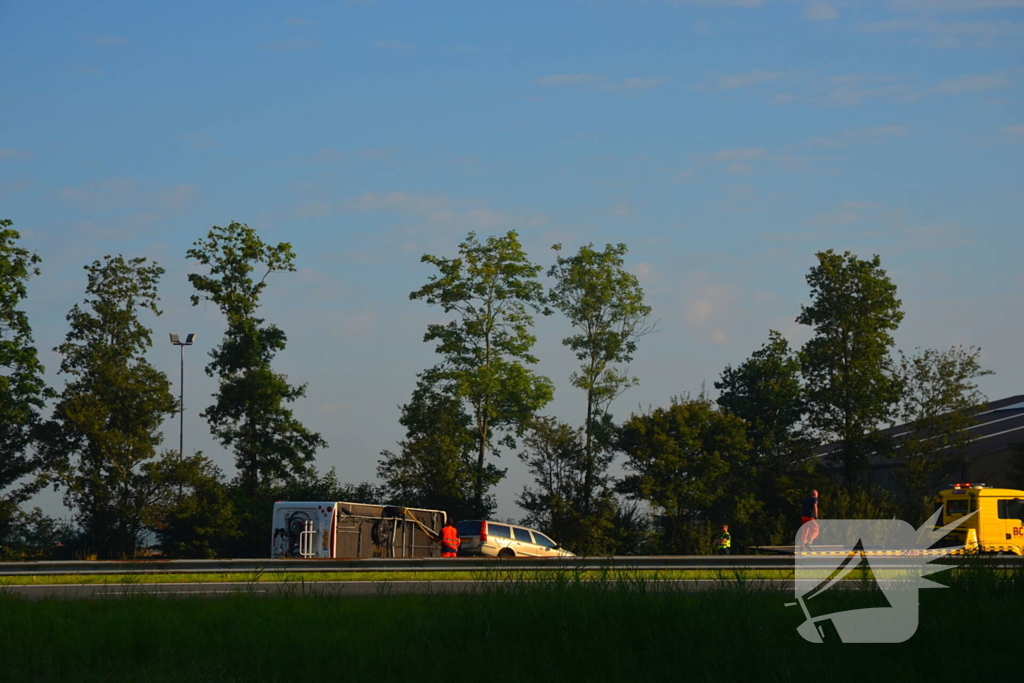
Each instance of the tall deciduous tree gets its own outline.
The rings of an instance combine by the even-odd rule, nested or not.
[[[420,381],[409,403],[401,407],[400,423],[406,428],[406,439],[399,443],[399,452],[383,451],[377,469],[378,475],[385,485],[391,502],[414,507],[446,510],[453,519],[463,519],[478,516],[487,517],[495,510],[496,502],[488,490],[504,476],[505,471],[485,462],[482,480],[483,498],[477,499],[477,485],[481,480],[476,466],[477,440],[471,417],[467,414],[461,399],[438,389],[437,385]]]
[[[286,345],[286,335],[281,329],[257,316],[260,297],[267,285],[267,278],[273,273],[294,271],[294,254],[290,244],[267,245],[248,225],[232,222],[226,227],[213,226],[206,239],[197,240],[186,255],[209,269],[207,274],[191,274],[187,277],[197,292],[190,298],[194,306],[209,300],[219,307],[226,318],[227,328],[224,339],[210,354],[212,360],[206,367],[207,375],[220,378],[214,404],[201,413],[222,445],[234,451],[241,487],[248,497],[255,498],[261,489],[294,477],[313,459],[316,450],[327,445],[320,435],[307,429],[295,417],[287,405],[304,396],[306,385],[291,386],[286,376],[273,371],[271,361]]]
[[[587,456],[583,432],[551,417],[536,417],[523,440],[523,450],[518,454],[534,479],[534,485],[525,487],[515,502],[528,513],[523,522],[548,534],[577,554],[588,555],[610,555],[616,552],[619,539],[616,526],[620,505],[610,485],[612,479],[604,473],[613,456],[608,450],[598,452],[599,461],[595,464]],[[589,487],[585,484],[588,470],[597,477]],[[583,506],[588,493],[590,501]]]
[[[722,408],[744,420],[748,426],[748,436],[752,445],[752,465],[777,477],[808,461],[815,443],[803,432],[802,421],[806,405],[800,377],[800,364],[785,338],[772,329],[769,334],[769,341],[736,368],[727,366],[713,386],[721,392],[717,402]]]
[[[84,530],[88,547],[102,557],[129,557],[136,550],[144,524],[144,513],[155,495],[154,483],[144,465],[155,456],[162,439],[161,423],[177,409],[166,374],[153,368],[143,356],[152,345],[150,329],[138,318],[143,310],[159,316],[157,286],[164,269],[144,258],[125,259],[120,255],[87,265],[88,281],[84,306],[75,305],[67,316],[71,328],[64,343],[55,349],[63,358],[59,372],[69,377],[55,407],[52,421],[48,426],[47,451],[60,482],[66,487],[65,503],[75,510],[77,521]]]
[[[802,424],[805,406],[799,361],[784,338],[777,331],[770,331],[768,342],[737,367],[726,366],[715,386],[721,393],[717,401],[720,407],[744,420],[751,445],[751,457],[742,469],[744,475],[735,481],[736,492],[751,493],[760,506],[744,530],[747,541],[760,544],[783,542],[779,535],[788,536],[791,522],[799,515],[797,504],[815,484],[811,478],[818,462],[813,453],[816,444]]]
[[[817,254],[818,264],[812,268],[806,279],[811,288],[811,304],[803,307],[797,322],[813,327],[815,336],[805,344],[800,354],[802,370],[807,389],[808,423],[823,436],[841,442],[839,454],[846,483],[860,482],[866,472],[868,455],[879,447],[876,428],[888,418],[899,395],[899,385],[893,374],[890,350],[894,343],[892,335],[903,318],[896,290],[876,255],[870,260],[863,260],[848,252],[841,255],[829,250]]]
[[[211,558],[219,556],[239,534],[237,518],[229,496],[229,490],[221,471],[211,460],[200,453],[181,458],[176,452],[168,451],[158,460],[147,465],[157,492],[156,498],[146,512],[146,525],[156,536],[157,546],[166,558]]]
[[[532,312],[541,312],[544,299],[543,287],[537,279],[541,268],[531,263],[521,246],[516,232],[510,231],[504,237],[490,236],[482,244],[472,231],[459,247],[459,257],[452,259],[424,254],[421,260],[436,267],[438,273],[430,276],[427,284],[410,294],[410,298],[441,306],[444,312],[456,316],[448,324],[429,324],[424,341],[438,341],[437,351],[444,359],[439,365],[421,374],[421,381],[467,403],[474,433],[476,456],[474,495],[478,514],[484,514],[487,477],[486,456],[496,442],[512,449],[533,415],[551,400],[553,392],[552,382],[525,367],[538,361],[530,352],[536,338],[529,331],[533,324]]]
[[[922,512],[921,499],[931,485],[945,483],[937,479],[955,472],[963,457],[965,450],[978,436],[969,429],[974,423],[974,417],[986,404],[986,398],[978,389],[975,379],[993,373],[982,368],[979,362],[980,348],[953,347],[945,351],[925,349],[908,356],[901,351],[896,375],[900,385],[900,397],[893,415],[894,421],[906,425],[905,433],[895,435],[891,455],[903,464],[896,472],[896,480],[906,509],[904,518],[915,523]]]
[[[625,269],[626,244],[607,245],[603,251],[596,251],[592,244],[584,246],[573,256],[560,256],[561,244],[552,246],[559,255],[547,275],[556,279],[550,293],[549,301],[566,316],[577,333],[564,339],[562,343],[573,351],[582,364],[570,377],[573,386],[585,392],[586,401],[582,495],[577,502],[585,513],[590,510],[594,490],[603,471],[598,469],[598,451],[608,444],[595,444],[595,435],[610,403],[627,389],[638,384],[638,379],[628,375],[623,367],[632,360],[639,338],[653,329],[645,323],[652,309],[644,303],[644,295],[637,278]]]
[[[625,469],[630,472],[621,482],[620,490],[633,498],[644,500],[661,512],[661,551],[673,553],[689,553],[702,551],[700,540],[710,541],[709,523],[735,522],[747,512],[741,508],[749,502],[745,497],[737,498],[729,488],[749,454],[750,446],[746,436],[746,425],[739,417],[716,409],[704,396],[691,400],[673,399],[669,408],[658,408],[647,414],[633,415],[622,425],[618,446],[625,455]]]
[[[4,218],[0,223],[0,547],[11,542],[19,512],[19,505],[39,488],[38,480],[25,480],[40,468],[40,460],[30,449],[35,428],[48,391],[43,379],[44,368],[39,361],[27,315],[20,307],[27,294],[27,284],[30,278],[39,274],[38,265],[40,258],[19,245],[20,233],[12,228],[13,222]]]

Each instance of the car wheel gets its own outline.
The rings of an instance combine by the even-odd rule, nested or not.
[[[503,548],[505,549],[500,550],[497,556],[499,558],[514,558],[515,556],[514,551],[508,548]]]

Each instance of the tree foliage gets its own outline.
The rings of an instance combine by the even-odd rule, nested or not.
[[[39,360],[27,314],[20,307],[27,296],[27,282],[39,273],[40,258],[19,245],[20,233],[12,228],[12,221],[4,219],[0,221],[0,545],[13,541],[14,526],[19,518],[17,505],[32,495],[41,486],[38,479],[25,480],[39,470],[41,462],[31,447],[45,399],[49,393],[43,378],[44,369]]]
[[[637,278],[625,269],[626,244],[607,245],[603,251],[596,251],[592,244],[581,247],[575,256],[562,256],[560,243],[552,247],[559,255],[547,275],[556,279],[549,296],[550,303],[563,313],[577,332],[562,341],[582,363],[579,370],[573,372],[570,379],[573,386],[586,392],[586,416],[584,426],[583,478],[576,503],[585,513],[589,511],[600,476],[597,452],[607,444],[594,444],[594,437],[610,403],[639,380],[629,376],[623,367],[632,360],[639,339],[654,328],[645,323],[652,309],[644,303],[644,295]]]
[[[978,389],[975,379],[993,373],[981,367],[979,362],[980,348],[953,347],[945,351],[926,349],[909,356],[901,352],[896,374],[900,389],[900,397],[893,414],[894,421],[906,426],[904,433],[896,435],[889,454],[903,465],[896,472],[896,480],[903,503],[908,506],[904,518],[915,517],[920,513],[920,500],[932,485],[942,483],[939,479],[955,472],[962,461],[965,449],[978,437],[969,429],[974,423],[974,417],[986,404],[986,398]]]
[[[808,423],[822,436],[842,442],[839,454],[845,480],[849,483],[861,480],[866,472],[869,453],[880,448],[877,427],[888,418],[899,395],[899,385],[893,375],[890,349],[894,343],[892,335],[903,318],[895,286],[881,267],[879,256],[865,261],[848,252],[841,255],[829,250],[817,253],[818,264],[812,268],[806,279],[811,288],[811,304],[803,307],[797,322],[813,327],[815,336],[805,344],[800,354],[801,366],[807,390]]]
[[[143,310],[159,316],[157,286],[164,269],[142,257],[128,260],[119,255],[87,265],[88,281],[84,306],[75,305],[66,317],[71,326],[64,343],[55,349],[63,358],[59,373],[69,376],[47,428],[46,449],[50,465],[66,490],[65,503],[76,511],[76,519],[83,530],[88,548],[102,557],[124,557],[135,553],[144,525],[144,512],[155,496],[155,484],[143,464],[156,456],[156,449],[162,441],[161,423],[177,409],[167,376],[150,365],[144,355],[152,345],[151,332],[138,317]]]
[[[411,300],[421,299],[455,317],[446,324],[429,324],[424,337],[425,342],[435,341],[443,362],[419,376],[437,394],[444,393],[466,403],[474,434],[476,455],[474,495],[478,515],[484,513],[487,478],[486,456],[496,442],[512,449],[533,415],[551,400],[553,389],[551,381],[525,367],[538,361],[530,351],[535,342],[532,313],[541,312],[544,299],[543,287],[537,279],[540,268],[530,262],[521,246],[516,232],[510,231],[504,236],[491,236],[481,243],[472,232],[459,246],[459,257],[452,259],[424,254],[421,261],[437,268],[426,285],[410,294]]]
[[[174,451],[166,451],[160,459],[147,465],[158,495],[146,512],[146,524],[156,537],[156,546],[165,558],[213,558],[224,554],[230,542],[239,536],[238,523],[223,474],[213,461],[199,453],[184,458]]]
[[[290,244],[267,245],[248,225],[232,222],[226,227],[213,226],[206,239],[197,240],[186,255],[209,269],[207,274],[189,274],[189,281],[197,292],[191,296],[192,305],[208,300],[218,306],[226,318],[227,328],[223,342],[210,352],[211,361],[206,368],[207,375],[220,378],[214,404],[201,413],[222,445],[233,450],[239,474],[239,483],[247,495],[254,498],[261,489],[295,476],[313,459],[316,450],[327,445],[320,435],[307,429],[295,417],[287,405],[304,396],[306,385],[292,386],[285,375],[274,372],[270,364],[276,353],[285,348],[287,337],[281,329],[257,316],[260,297],[267,285],[267,278],[273,273],[294,271],[294,254]]]
[[[613,457],[611,450],[605,447],[588,458],[583,430],[574,428],[551,417],[536,417],[523,440],[523,450],[517,455],[526,465],[534,480],[533,486],[525,486],[516,503],[528,513],[523,523],[543,531],[576,554],[585,555],[616,555],[620,545],[630,542],[617,533],[616,524],[625,520],[619,518],[621,505],[614,493],[607,469]],[[594,479],[588,485],[587,478],[588,470]]]
[[[723,370],[720,380],[713,384],[721,393],[717,400],[718,406],[746,421],[752,448],[752,467],[779,476],[798,468],[809,460],[815,445],[803,428],[802,419],[807,408],[800,376],[800,361],[791,351],[787,341],[777,332],[771,329],[768,342],[736,368],[728,366]]]
[[[487,492],[504,476],[504,471],[486,462],[481,478],[477,465],[477,434],[474,430],[472,419],[465,411],[463,402],[459,398],[431,383],[420,381],[409,403],[401,407],[400,423],[406,428],[406,437],[399,445],[399,453],[383,450],[376,472],[384,484],[391,502],[414,507],[445,510],[454,520],[490,516],[496,507],[495,498]],[[484,493],[482,499],[478,498],[478,484]]]
[[[334,467],[323,473],[318,472],[314,467],[310,467],[287,483],[276,496],[283,500],[310,501],[339,501],[370,504],[384,504],[386,500],[386,492],[382,486],[369,482],[354,484],[341,481]]]
[[[807,432],[802,421],[806,408],[799,361],[784,338],[772,329],[768,342],[737,367],[726,366],[715,386],[721,393],[717,401],[719,407],[745,420],[752,456],[742,467],[743,476],[736,481],[737,492],[751,497],[758,505],[748,509],[749,518],[743,528],[735,528],[734,532],[753,544],[774,544],[788,541],[789,527],[782,521],[795,519],[799,511],[798,506],[807,489],[814,486],[812,475],[818,464],[813,452],[816,443]]]
[[[645,500],[661,512],[661,532],[660,549],[665,552],[686,554],[704,549],[698,539],[710,538],[708,523],[730,521],[739,514],[749,515],[743,508],[749,504],[749,497],[731,495],[731,486],[749,456],[750,445],[746,436],[746,426],[739,417],[716,409],[710,401],[702,396],[696,399],[673,398],[669,408],[658,408],[646,414],[632,416],[622,425],[617,448],[625,454],[625,469],[630,473],[621,481],[620,490],[633,498]]]

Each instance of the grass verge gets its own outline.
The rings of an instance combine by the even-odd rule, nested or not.
[[[1019,647],[1017,627],[1024,595],[1022,578],[972,570],[948,577],[951,590],[922,590],[918,633],[905,643],[873,645],[813,644],[803,641],[795,630],[804,618],[798,608],[784,607],[792,595],[737,581],[710,592],[652,591],[644,581],[622,578],[596,582],[565,575],[546,581],[497,580],[483,594],[388,595],[385,582],[378,598],[355,600],[318,597],[314,588],[269,598],[245,593],[221,599],[158,599],[136,596],[108,600],[27,602],[0,595],[0,652],[6,681],[303,681],[322,677],[346,681],[620,681],[659,680],[860,681],[869,676],[877,680],[931,681],[952,675],[966,658],[997,664]],[[819,612],[877,605],[877,595],[846,591],[822,596]]]

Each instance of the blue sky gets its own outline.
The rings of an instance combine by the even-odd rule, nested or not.
[[[1024,0],[758,1],[379,2],[179,3],[159,9],[144,3],[0,3],[0,209],[44,260],[27,305],[52,383],[60,385],[54,348],[66,333],[65,314],[84,295],[84,264],[109,253],[150,256],[166,268],[151,360],[178,382],[178,355],[165,334],[196,332],[200,342],[186,352],[186,450],[202,449],[231,472],[231,457],[212,441],[198,415],[217,386],[201,371],[224,326],[216,310],[190,307],[185,250],[212,225],[247,221],[268,241],[290,241],[298,255],[298,273],[274,277],[263,311],[291,340],[276,366],[309,389],[295,413],[331,444],[317,459],[350,482],[373,478],[378,453],[402,438],[397,406],[408,399],[417,373],[437,360],[421,334],[440,313],[407,298],[431,273],[418,259],[425,253],[451,255],[470,229],[484,235],[518,230],[531,257],[547,268],[552,244],[624,242],[659,321],[659,332],[644,339],[631,369],[642,381],[612,407],[618,418],[712,384],[726,364],[742,362],[775,328],[799,345],[809,333],[793,321],[808,295],[804,278],[817,250],[831,248],[880,257],[901,292],[906,317],[897,337],[900,348],[977,345],[993,375],[981,383],[990,399],[1024,393],[1019,347],[1024,328],[1022,153],[1024,149]],[[537,322],[539,369],[557,384],[550,413],[578,424],[583,398],[567,381],[574,359],[559,343],[569,328],[554,316]],[[510,474],[498,490],[501,517],[520,516],[513,499],[529,477],[513,454],[498,459]],[[176,447],[177,420],[167,423],[168,446]]]

